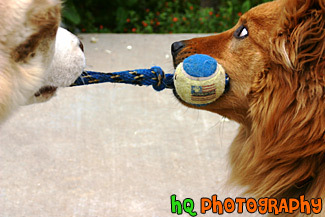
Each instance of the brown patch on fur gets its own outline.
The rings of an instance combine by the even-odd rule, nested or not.
[[[186,41],[186,46],[175,58],[176,64],[194,52],[210,55],[223,65],[230,77],[230,91],[212,104],[199,108],[218,113],[239,122],[241,126],[238,134],[231,146],[229,154],[232,168],[231,181],[247,187],[247,192],[257,197],[297,197],[303,194],[307,199],[316,198],[325,198],[325,63],[324,59],[325,41],[325,0],[279,0],[264,4],[252,9],[242,16],[237,25],[233,28],[217,35]],[[232,35],[242,24],[249,30],[249,36],[244,39],[237,39]],[[297,211],[293,216],[301,216]],[[183,103],[190,107],[197,108]]]
[[[28,61],[29,58],[33,57],[34,51],[40,47],[40,45],[47,46],[46,41],[47,40],[55,38],[57,30],[59,26],[60,18],[61,5],[59,4],[51,7],[47,4],[40,0],[36,0],[35,3],[38,3],[37,7],[32,7],[26,16],[29,17],[28,24],[37,28],[37,32],[31,35],[26,41],[21,44],[14,50],[12,54],[12,58],[17,62]],[[46,50],[49,48],[42,48]]]

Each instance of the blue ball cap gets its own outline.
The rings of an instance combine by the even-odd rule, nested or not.
[[[191,76],[194,77],[208,77],[215,73],[215,72],[217,68],[217,61],[213,58],[207,55],[201,54],[195,54],[186,58],[183,62],[183,67],[186,73]]]

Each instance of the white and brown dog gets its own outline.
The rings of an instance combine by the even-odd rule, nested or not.
[[[7,118],[12,111],[19,106],[37,102],[42,102],[52,97],[55,93],[58,87],[69,86],[83,72],[85,65],[85,58],[82,44],[76,36],[64,29],[59,27],[61,11],[61,4],[60,0],[0,0],[0,13],[3,17],[0,20],[0,123]]]

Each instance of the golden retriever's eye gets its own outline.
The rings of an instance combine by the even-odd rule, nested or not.
[[[242,25],[235,31],[234,36],[234,37],[238,39],[242,39],[248,36],[249,35],[248,33],[248,29],[243,25]]]

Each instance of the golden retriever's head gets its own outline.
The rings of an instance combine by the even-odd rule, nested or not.
[[[53,95],[57,87],[70,85],[81,73],[85,65],[85,59],[80,45],[80,41],[73,35],[60,28],[59,29],[61,10],[61,0],[6,0],[0,2],[0,13],[2,17],[0,21],[0,121],[6,117],[15,108],[20,105],[34,102],[43,101]]]
[[[199,108],[218,113],[242,124],[245,128],[245,132],[236,139],[230,153],[234,179],[239,183],[248,186],[249,191],[261,196],[279,195],[291,187],[317,176],[324,167],[325,149],[325,66],[324,58],[325,42],[325,0],[278,0],[257,6],[244,14],[233,28],[217,35],[177,42],[172,45],[172,49],[175,66],[191,55],[197,53],[206,54],[212,56],[224,67],[230,78],[230,90],[213,103]],[[197,107],[181,102],[187,106],[196,108]],[[318,185],[321,190],[325,185]]]
[[[197,53],[210,55],[216,59],[226,70],[230,78],[230,90],[215,102],[211,104],[200,108],[221,114],[242,123],[251,122],[247,118],[251,105],[250,97],[252,89],[255,86],[254,81],[264,76],[272,71],[277,72],[276,64],[292,74],[296,74],[306,62],[301,60],[309,55],[313,56],[312,64],[318,62],[318,67],[321,67],[324,47],[324,33],[323,29],[324,17],[324,6],[322,1],[301,1],[280,0],[260,5],[252,9],[243,15],[235,26],[231,29],[217,35],[206,37],[193,39],[174,43],[172,49],[175,66],[181,62],[187,57]]]

